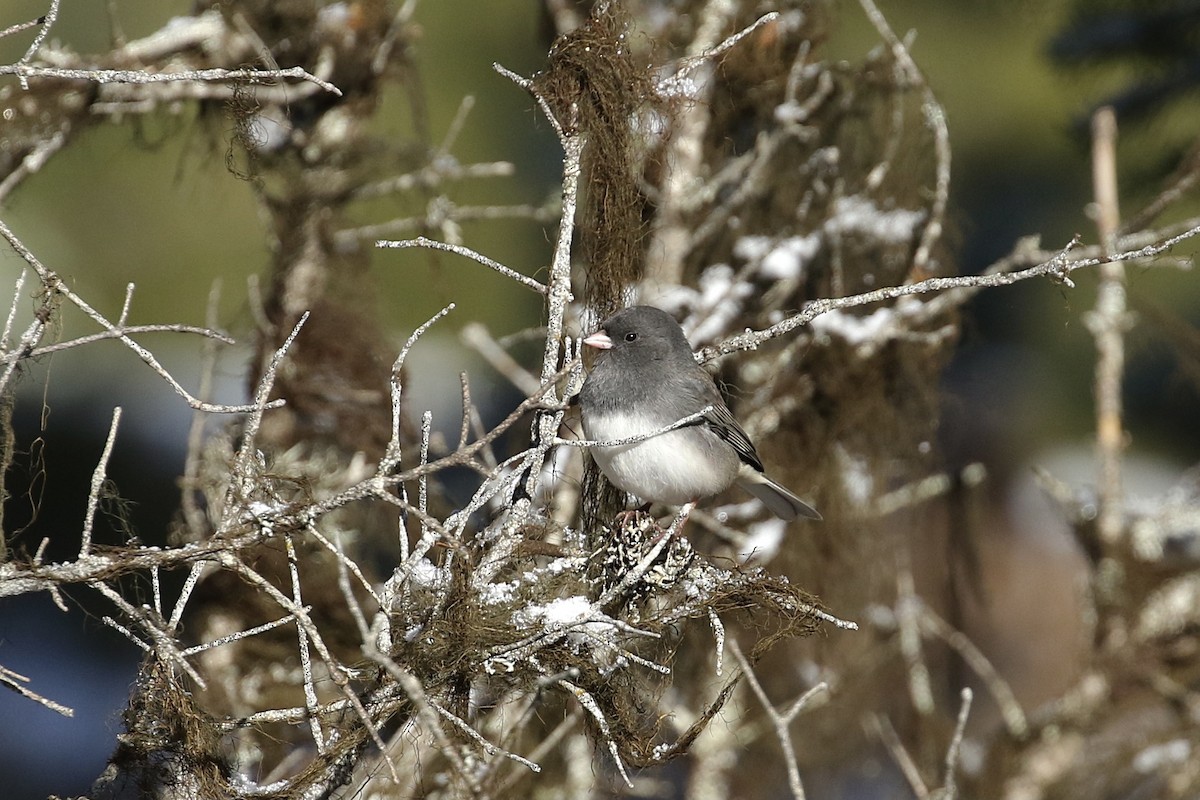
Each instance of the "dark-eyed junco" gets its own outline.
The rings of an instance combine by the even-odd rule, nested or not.
[[[678,505],[720,493],[735,483],[759,499],[772,513],[786,521],[801,517],[820,520],[818,512],[787,490],[767,478],[755,448],[725,404],[712,378],[695,362],[691,348],[680,325],[667,313],[651,306],[634,306],[616,313],[582,342],[602,351],[579,394],[584,432],[588,439],[603,443],[651,433],[710,406],[711,410],[697,422],[632,444],[590,448],[599,468],[612,484],[644,501]]]

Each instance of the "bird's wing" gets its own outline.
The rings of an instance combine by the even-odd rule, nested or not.
[[[741,461],[749,465],[759,472],[763,472],[764,468],[753,444],[727,407],[718,397],[715,402],[709,402],[713,409],[705,415],[704,420],[709,429],[724,441],[733,447]]]

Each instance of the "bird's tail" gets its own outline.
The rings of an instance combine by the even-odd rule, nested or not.
[[[789,522],[799,517],[818,521],[823,518],[814,508],[786,489],[756,470],[750,468],[743,470],[737,482],[739,486],[757,498],[776,516]]]

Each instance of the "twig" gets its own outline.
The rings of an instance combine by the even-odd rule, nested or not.
[[[187,529],[192,537],[199,537],[203,535],[207,526],[205,513],[201,508],[198,497],[202,489],[199,479],[203,458],[204,437],[206,417],[201,412],[193,412],[188,432],[184,473],[180,482],[180,506]],[[200,360],[201,367],[197,397],[204,402],[211,402],[217,359],[217,342],[211,338],[203,342]],[[221,291],[220,279],[213,281],[208,297],[205,318],[206,323],[211,329],[216,327]]]
[[[255,406],[235,406],[219,405],[202,402],[185,390],[181,384],[163,367],[152,353],[134,341],[67,286],[56,273],[48,269],[0,219],[0,238],[7,240],[9,244],[38,275],[47,293],[52,296],[58,295],[68,300],[104,329],[112,332],[115,337],[137,354],[142,361],[165,380],[193,409],[217,413],[243,413],[255,411]],[[267,406],[273,408],[281,405],[282,401],[276,401]]]
[[[221,565],[239,575],[268,596],[276,604],[293,616],[298,626],[303,628],[307,638],[325,665],[330,677],[366,729],[382,754],[393,780],[399,782],[394,763],[388,754],[385,745],[377,727],[350,683],[345,669],[332,654],[306,608],[300,606],[274,586],[270,581],[245,564],[229,548],[218,550],[215,556]]]
[[[916,596],[909,552],[902,546],[897,553],[897,574],[896,578],[897,592],[895,611],[899,637],[899,646],[907,668],[909,692],[913,707],[922,716],[931,715],[935,709],[929,670],[924,660],[921,645],[920,626],[920,601]]]
[[[108,462],[111,456],[122,411],[121,407],[114,407],[109,432],[101,456],[93,473],[90,488],[82,533],[79,557],[85,557],[90,553],[95,513],[97,509],[101,492],[106,479],[106,471]]]
[[[207,683],[187,660],[178,646],[177,642],[162,629],[160,619],[156,618],[147,609],[136,607],[127,601],[115,590],[102,580],[90,582],[90,585],[111,602],[129,619],[137,622],[153,642],[152,650],[162,661],[171,662],[193,679],[200,688],[207,689]],[[132,633],[113,621],[112,626],[125,633],[135,644],[139,641]]]
[[[820,682],[812,687],[795,700],[789,708],[781,713],[773,706],[752,667],[735,639],[729,639],[730,650],[737,660],[748,683],[761,704],[771,723],[782,749],[786,764],[789,788],[795,800],[804,800],[805,794],[791,737],[790,725],[799,715],[815,701],[828,693],[829,687],[825,682]]]
[[[692,80],[688,93],[689,102],[676,113],[665,137],[663,163],[671,166],[663,179],[649,252],[656,254],[649,264],[647,278],[650,284],[666,287],[680,284],[684,259],[694,236],[686,214],[702,174],[703,143],[712,113],[707,100],[714,86],[710,78],[712,61],[706,54],[718,50],[718,38],[727,27],[736,10],[732,4],[710,3],[704,5],[704,15],[689,46],[689,56],[683,60],[676,73],[659,84],[658,91],[663,94],[675,91],[694,73],[702,73]]]
[[[1113,260],[1101,264],[1095,310],[1086,317],[1086,323],[1095,340],[1097,355],[1095,382],[1099,473],[1097,531],[1102,542],[1109,546],[1115,546],[1123,536],[1123,510],[1120,460],[1124,439],[1121,391],[1125,357],[1124,334],[1129,325],[1126,309],[1125,280],[1124,268],[1119,261]],[[1116,169],[1116,116],[1111,106],[1098,109],[1093,119],[1093,181],[1101,246],[1106,255],[1112,255],[1115,250],[1119,221]]]
[[[0,30],[0,39],[7,37],[36,26],[43,24],[45,20],[45,16],[19,23],[14,24]]]
[[[933,132],[936,161],[936,172],[933,202],[912,261],[912,270],[927,274],[929,270],[927,266],[933,247],[941,237],[949,194],[951,155],[948,130],[944,111],[909,52],[904,42],[898,38],[873,0],[858,0],[867,16],[880,35],[891,49],[893,57],[911,81],[920,87],[923,98],[922,109],[928,125]]]
[[[535,91],[533,81],[518,74],[498,63],[494,62],[492,66],[494,71],[507,78],[515,84],[533,96],[561,142],[565,140],[565,135],[562,123],[557,119],[549,105],[543,97]]]
[[[363,581],[363,577],[357,565],[349,557],[345,555],[340,532],[335,531],[336,545],[336,554],[338,558],[338,585],[347,607],[355,621],[361,640],[365,642],[374,640],[374,636],[361,605],[353,591],[349,578],[352,570]],[[373,597],[380,608],[385,608],[379,595],[367,583],[368,591]],[[310,532],[324,540],[323,535],[318,532],[315,526],[310,526]]]
[[[431,200],[424,215],[398,218],[379,223],[340,229],[334,235],[335,249],[356,248],[359,242],[370,240],[379,240],[413,231],[428,230],[440,230],[444,238],[455,239],[460,235],[460,224],[464,222],[514,219],[527,220],[544,224],[554,221],[558,216],[558,207],[552,204],[542,205],[522,204],[475,206],[462,206],[454,204],[442,194]]]
[[[582,716],[582,708],[575,708],[546,736],[540,741],[530,753],[529,760],[536,764],[558,748],[564,738],[577,727]],[[524,774],[516,773],[499,786],[494,797],[511,797],[510,792],[513,786]],[[536,707],[531,703],[529,707],[529,715],[533,715]]]
[[[216,648],[260,634],[296,622],[291,615],[287,615],[270,622],[266,623],[241,631],[226,635],[185,649],[181,651],[182,655],[188,656]],[[307,707],[300,712],[306,716],[311,713],[311,709]]]
[[[488,363],[523,393],[528,396],[538,391],[540,387],[539,381],[513,358],[491,335],[482,323],[474,322],[463,327],[461,334],[462,341],[480,354]]]
[[[255,490],[253,478],[255,474],[253,466],[260,454],[257,448],[257,436],[266,410],[275,406],[267,400],[271,393],[279,366],[309,317],[309,312],[304,312],[288,336],[272,356],[258,383],[251,412],[248,416],[243,427],[241,445],[237,454],[233,473],[227,492],[225,506],[226,511],[241,507],[243,501],[248,500]],[[236,514],[228,514],[219,527],[223,530],[235,520]]]
[[[569,306],[573,299],[571,288],[571,254],[580,176],[582,172],[582,155],[586,142],[586,137],[576,134],[565,138],[562,143],[564,149],[563,172],[563,206],[558,235],[552,260],[547,292],[547,336],[543,356],[541,379],[544,384],[557,372],[564,346],[565,322]]]
[[[6,668],[0,665],[0,685],[6,686],[25,697],[65,717],[74,717],[74,709],[49,699],[29,689],[21,684],[30,682],[29,678]]]
[[[374,183],[369,183],[353,191],[354,199],[367,199],[395,193],[409,192],[418,189],[435,188],[448,181],[477,178],[508,177],[515,173],[515,167],[510,161],[487,162],[463,165],[449,159],[440,159],[428,164],[416,172],[400,174]]]
[[[198,559],[191,564],[191,568],[174,607],[166,628],[169,633],[174,633],[178,628],[188,601],[196,585],[204,570],[204,561]]]
[[[719,677],[723,675],[723,663],[725,644],[725,628],[719,617],[714,609],[710,607],[708,611],[709,618],[716,642],[715,674]]]
[[[392,367],[390,386],[391,412],[391,435],[384,458],[381,461],[379,468],[381,474],[391,473],[400,464],[402,456],[401,431],[403,417],[402,404],[404,366],[409,352],[423,334],[429,330],[434,324],[455,309],[455,303],[450,303],[413,331],[400,351]]]
[[[979,677],[999,709],[1007,731],[1014,739],[1021,740],[1029,733],[1029,725],[1025,714],[1013,690],[979,648],[964,634],[952,626],[938,615],[925,603],[920,603],[919,618],[922,629],[928,634],[938,637],[954,650]]]
[[[422,465],[428,464],[430,441],[432,425],[432,412],[427,410],[422,413],[420,453],[420,461]],[[427,527],[424,521],[428,515],[428,475],[421,475],[418,479],[418,509],[421,514],[421,520],[422,540],[428,535]]]
[[[543,397],[552,402],[558,399],[553,383],[561,362],[570,359],[570,346],[565,333],[565,321],[573,296],[571,286],[571,255],[580,180],[582,173],[582,158],[587,136],[575,130],[574,121],[569,119],[571,133],[567,133],[568,126],[556,118],[546,100],[534,90],[533,82],[495,63],[494,69],[531,93],[554,128],[564,152],[562,174],[562,210],[545,295],[547,299],[547,335],[544,349],[540,381],[544,391]],[[564,413],[560,411],[536,415],[533,424],[533,439],[537,444],[526,463],[528,478],[525,491],[530,498],[536,494],[536,484],[548,451],[553,444]],[[529,501],[523,500],[514,505],[514,511],[519,517],[527,511]]]
[[[443,160],[450,152],[462,131],[468,117],[475,105],[475,98],[471,95],[466,95],[461,100],[455,115],[448,127],[442,141],[434,153],[431,159],[433,163]]]
[[[145,325],[115,325],[111,329],[31,349],[25,353],[20,350],[12,350],[0,356],[0,363],[8,363],[19,360],[40,358],[46,355],[116,338],[147,333],[180,333],[193,334],[228,345],[236,344],[235,340],[225,334],[211,328],[180,324],[147,324]],[[204,397],[201,391],[196,397]]]
[[[341,97],[342,93],[339,88],[299,67],[271,70],[214,68],[160,73],[151,73],[134,70],[104,69],[70,69],[34,66],[24,64],[0,65],[0,75],[17,75],[22,82],[32,78],[48,78],[87,81],[100,84],[121,83],[138,85],[164,83],[266,83],[283,78],[294,78],[314,85],[325,91]]]
[[[340,542],[341,538],[337,533],[337,542],[332,542],[314,525],[310,524],[306,527],[308,533],[337,559],[340,569],[346,571],[354,576],[359,584],[378,604],[382,606],[382,600],[370,582],[362,572],[360,567],[349,557],[345,554]]]
[[[419,679],[399,665],[393,659],[375,649],[373,640],[366,640],[363,647],[364,654],[385,669],[403,690],[415,708],[417,718],[424,723],[430,735],[434,737],[442,755],[449,759],[459,773],[468,783],[476,794],[479,794],[478,778],[464,763],[461,755],[440,724],[440,718]],[[378,744],[395,776],[395,766],[380,740]],[[378,740],[378,734],[372,724],[374,735]],[[392,778],[398,783],[398,779]]]
[[[956,775],[958,767],[959,754],[973,700],[973,694],[970,688],[964,687],[961,692],[961,704],[952,738],[947,750],[945,761],[946,776],[944,783],[944,800],[955,800],[958,794]]]
[[[1182,232],[1139,248],[1118,253],[1110,258],[1092,257],[1071,261],[1067,259],[1065,250],[1049,260],[1024,270],[972,276],[936,277],[914,283],[884,288],[846,297],[816,300],[806,304],[803,310],[765,329],[743,333],[704,348],[696,354],[697,360],[702,363],[731,353],[755,349],[764,343],[805,325],[816,317],[833,310],[870,304],[906,296],[958,289],[979,290],[1009,285],[1036,277],[1051,277],[1061,282],[1075,271],[1108,262],[1130,262],[1157,256],[1177,244],[1200,234],[1200,224],[1193,221],[1192,225]]]
[[[424,248],[457,254],[475,261],[505,276],[542,294],[546,294],[548,288],[537,280],[522,274],[471,249],[463,246],[441,242],[421,236],[410,240],[381,240],[374,242],[377,248],[403,249],[408,248]]]
[[[61,150],[68,140],[67,131],[61,128],[50,135],[39,139],[30,151],[23,156],[19,165],[10,171],[0,183],[0,204],[4,203],[9,194],[24,180],[42,167],[52,155]]]
[[[870,719],[876,735],[884,745],[912,790],[914,796],[920,800],[929,800],[930,794],[927,786],[915,762],[901,740],[890,720],[887,716],[880,714],[871,714]]]
[[[318,753],[324,753],[326,749],[326,742],[316,710],[318,705],[307,633],[303,625],[297,624],[296,630],[302,677],[302,685],[310,732]],[[298,607],[308,609],[303,605],[295,546],[291,536],[284,537],[292,592],[292,601]]]
[[[51,0],[50,6],[46,14],[39,19],[41,29],[17,63],[18,66],[23,66],[28,64],[32,58],[41,47],[58,16],[60,0]],[[28,92],[29,86],[25,76],[20,76],[20,84],[22,89]]]
[[[942,473],[928,476],[881,495],[876,498],[868,514],[873,517],[883,517],[924,503],[948,493],[954,488],[956,481],[948,474]],[[960,472],[957,480],[969,487],[977,486],[987,479],[986,467],[979,462],[966,465]]]
[[[700,65],[712,62],[730,50],[759,28],[780,18],[781,14],[775,11],[766,13],[744,28],[727,37],[715,46],[709,44],[719,32],[718,28],[723,27],[732,16],[731,7],[723,4],[710,4],[706,9],[706,23],[689,48],[693,52],[700,50],[697,55],[688,56],[680,60],[674,73],[659,83],[659,91],[663,91],[670,84],[685,78]],[[718,14],[711,13],[715,10],[722,13]]]
[[[531,760],[515,754],[489,741],[465,721],[453,714],[436,702],[430,700],[430,704],[434,710],[478,744],[490,755],[501,755],[528,768],[535,773],[539,773],[543,770],[539,765]]]
[[[144,652],[149,653],[153,652],[153,647],[135,634],[127,627],[119,623],[112,616],[105,615],[100,618],[103,623],[120,633],[129,641]]]
[[[800,612],[809,614],[821,620],[829,623],[840,629],[847,630],[859,630],[859,625],[852,621],[842,619],[809,604],[798,604],[797,607]]]
[[[599,441],[583,439],[567,439],[555,438],[552,444],[583,448],[599,448],[620,447],[644,441],[697,423],[713,410],[711,404],[698,411],[688,415],[664,427],[645,433],[633,435],[610,441]]]
[[[29,272],[25,269],[22,269],[16,280],[12,294],[12,300],[0,338],[0,350],[4,351],[6,355],[10,349],[11,337],[19,307],[23,288]]]
[[[30,352],[41,338],[45,332],[48,323],[39,318],[35,317],[11,352]],[[3,372],[0,376],[0,391],[4,390],[15,373],[21,359],[14,358],[8,361]],[[14,296],[14,308],[19,298]]]
[[[572,694],[594,719],[614,761],[619,773],[628,787],[632,790],[633,784],[620,756],[619,749],[613,737],[608,723],[599,705],[587,691],[567,680],[563,679],[557,683]]]

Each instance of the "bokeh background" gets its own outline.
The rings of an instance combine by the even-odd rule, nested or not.
[[[93,305],[115,317],[129,283],[137,284],[130,321],[203,323],[210,290],[220,281],[220,325],[241,339],[251,325],[248,282],[268,265],[267,238],[248,186],[227,173],[224,150],[214,149],[187,108],[179,114],[95,128],[12,195],[0,215],[36,254]],[[882,1],[880,6],[897,33],[916,32],[910,49],[946,110],[953,148],[952,209],[960,273],[978,272],[1032,233],[1056,249],[1077,233],[1096,239],[1086,212],[1091,193],[1087,145],[1080,126],[1092,104],[1160,69],[1154,59],[1136,56],[1115,64],[1066,65],[1050,58],[1051,44],[1076,21],[1081,10],[1065,0],[1007,3]],[[1036,463],[1082,485],[1090,478],[1092,343],[1082,320],[1093,302],[1093,276],[1078,274],[1076,290],[1036,281],[982,294],[967,310],[960,349],[946,376],[942,449],[950,469],[981,460],[1001,519],[988,580],[999,585],[1057,579],[1068,602],[1078,559],[1065,528],[1031,483]],[[18,402],[18,447],[4,524],[14,546],[32,551],[49,536],[48,559],[69,557],[77,547],[86,489],[106,436],[112,405],[126,410],[109,474],[123,502],[108,505],[99,541],[162,540],[177,502],[190,412],[165,384],[118,344],[103,343],[45,358],[23,377]],[[424,29],[419,56],[426,107],[418,116],[403,96],[386,97],[379,133],[404,139],[422,125],[439,141],[468,94],[476,103],[452,151],[461,162],[501,160],[515,164],[515,176],[466,183],[452,193],[461,205],[539,204],[556,195],[560,155],[552,135],[525,94],[490,69],[494,61],[528,76],[542,65],[547,44],[539,3],[531,0],[437,0],[419,4],[416,14]],[[111,751],[140,652],[82,607],[62,615],[44,595],[0,602],[0,664],[31,677],[33,689],[77,710],[66,720],[11,693],[0,693],[0,767],[6,798],[84,793]],[[518,398],[456,338],[464,323],[481,320],[498,336],[541,323],[537,297],[463,259],[413,251],[379,251],[372,257],[376,296],[398,347],[413,327],[453,300],[458,308],[413,354],[415,406],[431,408],[444,426],[457,429],[458,372],[470,370],[477,400],[499,418]],[[1157,494],[1200,453],[1197,393],[1159,329],[1145,318],[1132,339],[1127,390],[1131,493]],[[1199,129],[1194,95],[1123,128],[1119,147],[1123,208],[1131,212],[1148,200]],[[545,271],[552,233],[527,219],[466,224],[464,243],[528,274]],[[1200,294],[1194,274],[1168,266],[1130,270],[1131,296],[1145,308],[1200,323]],[[1032,703],[1070,676],[1070,648],[1007,660],[1003,632],[983,644]],[[113,33],[102,3],[65,4],[52,37],[80,53],[105,50]],[[821,56],[856,61],[880,42],[857,4],[846,2]],[[121,30],[128,39],[146,35],[189,8],[188,2],[116,0]],[[142,340],[191,388],[199,381],[199,341],[165,333]],[[217,400],[242,400],[245,352],[232,347],[219,364]],[[45,2],[5,0],[0,28],[45,13]],[[359,209],[364,225],[409,212],[386,199]],[[33,36],[29,32],[0,41],[0,64],[17,60]],[[13,285],[23,265],[19,257],[0,251],[0,285]],[[62,339],[95,330],[77,318],[65,320]],[[1069,608],[1062,611],[1065,633],[1071,636]],[[148,599],[148,586],[127,589]]]

